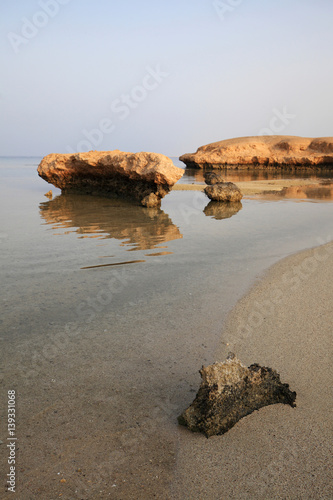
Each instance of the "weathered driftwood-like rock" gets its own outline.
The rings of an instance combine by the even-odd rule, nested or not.
[[[212,200],[219,202],[239,202],[242,198],[242,194],[240,190],[234,183],[230,182],[225,182],[223,183],[216,183],[205,187],[204,191],[208,197]]]
[[[195,154],[183,154],[180,158],[188,167],[201,168],[251,168],[255,167],[266,169],[279,167],[289,171],[301,170],[333,169],[333,137],[315,138],[305,138],[294,136],[269,135],[263,136],[243,137],[220,141],[199,147]]]
[[[290,391],[288,384],[282,384],[278,373],[270,368],[262,367],[257,364],[253,364],[248,368],[237,359],[234,354],[230,353],[226,361],[222,363],[215,363],[200,370],[202,380],[201,385],[194,401],[182,414],[178,419],[179,424],[184,425],[194,432],[202,432],[208,437],[223,434],[231,428],[243,417],[265,406],[278,403],[288,404],[293,407],[295,406],[296,393]]]
[[[166,195],[174,184],[182,177],[184,170],[175,166],[171,159],[161,154],[143,152],[133,154],[116,150],[104,152],[92,151],[87,153],[67,154],[50,154],[43,158],[38,168],[38,173],[43,179],[59,188],[64,192],[80,193],[105,196],[114,196],[133,199],[140,202],[143,206],[150,207],[159,206],[162,198]]]

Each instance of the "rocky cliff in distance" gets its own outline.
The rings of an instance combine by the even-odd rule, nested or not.
[[[155,207],[160,205],[161,200],[169,191],[174,184],[182,177],[184,170],[175,166],[170,158],[160,154],[146,152],[130,153],[115,150],[106,152],[92,151],[86,153],[68,154],[50,154],[43,158],[38,167],[38,175],[48,182],[59,188],[64,192],[81,193],[101,196],[127,198],[135,200],[147,207]]]
[[[238,138],[220,141],[199,147],[195,154],[183,154],[180,158],[188,167],[201,168],[253,168],[254,166],[265,169],[272,168],[282,168],[286,170],[313,170],[325,168],[333,169],[333,137],[317,138],[305,138],[294,136],[287,136],[273,135],[271,136],[258,136]]]

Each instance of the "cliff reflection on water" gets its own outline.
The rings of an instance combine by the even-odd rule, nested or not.
[[[319,184],[312,184],[304,186],[292,186],[283,188],[281,192],[275,195],[277,198],[296,199],[305,199],[333,201],[333,181],[326,180],[328,181],[323,181]]]
[[[166,242],[182,238],[179,228],[175,225],[167,214],[160,209],[156,208],[149,209],[120,200],[116,200],[80,195],[69,195],[61,194],[52,200],[43,202],[39,205],[40,213],[46,224],[51,225],[53,230],[67,230],[57,234],[65,234],[76,233],[79,238],[97,238],[101,239],[110,238],[121,240],[121,246],[129,246],[128,250],[140,250],[153,249]]]
[[[222,173],[225,181],[234,182],[244,182],[266,180],[299,179],[311,179],[316,180],[320,179],[324,181],[332,179],[332,170],[327,170],[317,171],[314,173],[303,171],[294,173],[290,171],[277,168],[272,168],[268,170],[255,168],[252,166],[247,169],[228,169],[224,168],[220,169],[205,169],[185,168],[183,177],[178,182],[178,184],[188,184],[192,183],[197,184],[205,184],[204,173],[211,170]]]

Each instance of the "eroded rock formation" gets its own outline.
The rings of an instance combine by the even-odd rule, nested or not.
[[[234,184],[230,182],[221,183],[207,186],[204,191],[208,197],[212,200],[219,202],[239,202],[242,198],[242,194],[239,188]]]
[[[116,150],[104,152],[92,151],[87,153],[67,154],[50,154],[43,158],[38,168],[38,173],[43,179],[59,188],[64,192],[71,192],[105,196],[114,196],[133,199],[148,207],[155,207],[160,205],[161,200],[184,173],[183,169],[174,166],[172,160],[161,154],[143,152],[139,153],[127,153]]]
[[[242,198],[242,194],[240,190],[234,183],[230,182],[224,182],[224,180],[221,173],[217,172],[205,172],[204,177],[206,184],[208,184],[204,190],[205,194],[212,200],[216,202],[222,202],[239,203]]]
[[[296,393],[290,391],[288,384],[282,384],[278,373],[270,368],[262,367],[257,364],[253,364],[248,368],[237,359],[234,354],[230,353],[226,361],[205,367],[203,366],[200,372],[202,379],[201,385],[194,401],[178,418],[179,424],[187,426],[192,432],[202,432],[208,437],[223,434],[231,428],[243,417],[265,406],[278,403],[288,404],[293,407],[295,406]]]
[[[329,169],[333,169],[333,137],[317,138],[305,138],[294,136],[270,136],[259,136],[238,138],[220,141],[199,147],[195,154],[184,154],[180,158],[188,167],[203,168],[252,168],[255,166],[267,169],[273,167],[280,167],[286,170],[294,171],[297,170],[313,170],[325,168]]]
[[[223,183],[225,182],[224,178],[221,172],[207,171],[209,172],[204,172],[204,179],[206,184],[209,185],[213,185]]]

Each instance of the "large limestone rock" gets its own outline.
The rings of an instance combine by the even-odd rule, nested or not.
[[[143,206],[150,207],[159,206],[162,198],[168,193],[171,188],[183,175],[184,170],[173,165],[172,160],[161,154],[144,152],[138,153],[129,153],[116,150],[104,152],[92,151],[87,153],[67,154],[50,154],[43,158],[38,168],[38,173],[43,179],[59,188],[64,192],[71,192],[105,196],[113,196],[130,198],[140,202]]]
[[[230,353],[226,361],[221,363],[215,363],[200,370],[202,380],[201,385],[194,401],[178,418],[179,423],[188,427],[191,431],[204,433],[208,437],[223,434],[231,428],[243,417],[265,406],[277,403],[288,404],[293,407],[295,406],[296,393],[290,391],[288,384],[282,384],[278,373],[270,368],[262,367],[257,364],[253,364],[248,368],[237,359],[234,354]]]
[[[333,166],[333,137],[317,138],[305,138],[294,136],[287,136],[263,136],[245,137],[225,140],[209,144],[198,148],[197,152],[192,154],[184,154],[180,158],[188,167],[205,168],[247,168],[255,166],[265,168],[279,167],[290,170],[327,168],[332,170]]]

